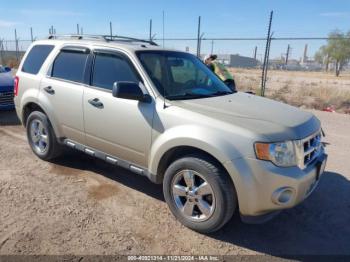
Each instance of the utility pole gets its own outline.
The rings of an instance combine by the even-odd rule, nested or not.
[[[288,43],[287,49],[285,63],[286,66],[288,63],[290,52],[290,46]]]
[[[197,41],[197,57],[200,58],[200,48],[201,40],[200,42],[201,30],[201,16],[199,16],[198,19],[198,26]]]
[[[273,15],[273,11],[271,11],[270,14],[269,23],[266,41],[265,52],[263,66],[262,72],[261,91],[261,96],[264,96],[265,92],[266,83],[268,66],[269,55],[271,42],[271,37],[272,39],[271,32],[272,21]]]
[[[113,34],[112,23],[110,20],[110,35],[112,41]]]
[[[31,42],[35,41],[34,40],[33,35],[33,31],[31,26],[30,28]]]

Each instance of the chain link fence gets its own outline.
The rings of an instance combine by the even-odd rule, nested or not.
[[[229,67],[240,91],[249,91],[297,106],[318,109],[330,108],[341,112],[350,113],[350,78],[349,65],[345,65],[340,77],[335,77],[334,64],[325,65],[322,61],[317,61],[314,56],[321,46],[325,45],[330,38],[324,37],[275,37],[271,29],[271,14],[268,33],[266,37],[257,38],[207,37],[201,31],[199,18],[197,37],[189,38],[178,37],[174,38],[155,38],[152,32],[152,23],[150,23],[149,39],[156,42],[161,47],[176,49],[192,53],[202,58],[207,54],[217,54],[219,61]],[[15,32],[15,40],[0,39],[0,64],[16,68],[25,52],[33,40],[26,40],[18,38]],[[55,29],[51,26],[49,34],[55,34]],[[82,29],[77,24],[77,32],[82,33]],[[110,34],[112,35],[112,24],[110,23]]]

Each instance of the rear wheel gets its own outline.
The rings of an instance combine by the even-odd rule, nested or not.
[[[189,156],[178,160],[171,164],[165,173],[163,185],[164,195],[170,209],[177,219],[186,226],[201,233],[207,233],[216,231],[226,224],[232,216],[237,206],[236,195],[233,183],[228,176],[226,172],[222,170],[211,161],[202,156]]]
[[[61,147],[58,143],[52,127],[47,117],[44,113],[37,111],[33,111],[29,116],[27,120],[26,126],[27,132],[27,137],[31,148],[34,153],[40,158],[44,160],[49,160],[55,158],[61,154]]]

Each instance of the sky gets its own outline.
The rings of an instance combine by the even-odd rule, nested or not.
[[[20,39],[30,39],[30,27],[32,27],[34,36],[40,39],[48,35],[50,26],[53,25],[58,34],[76,33],[78,23],[83,29],[84,34],[109,34],[109,21],[113,23],[113,33],[117,34],[143,38],[148,38],[149,32],[149,20],[153,19],[153,32],[157,38],[163,38],[162,16],[163,10],[165,14],[164,32],[166,38],[195,38],[197,34],[197,26],[198,16],[201,16],[201,30],[206,38],[215,37],[266,37],[270,10],[274,11],[272,30],[275,37],[325,37],[331,31],[336,29],[346,32],[350,29],[350,0],[215,0],[126,0],[122,1],[118,0],[76,0],[44,1],[2,0],[0,22],[0,39],[14,39],[14,30],[15,28]],[[265,41],[214,41],[213,46],[214,53],[220,54],[229,53],[252,56],[254,48],[258,46],[258,58],[263,57]],[[298,59],[303,53],[304,45],[308,43],[309,57],[317,50],[325,41],[304,41],[273,41],[271,48],[271,58],[278,57],[285,52],[289,43],[292,49],[292,57]],[[195,41],[165,41],[165,46],[184,50],[188,46],[191,52],[195,52],[196,45]],[[211,41],[203,41],[202,48],[203,53],[211,52]],[[22,42],[21,47],[25,48],[26,44]]]

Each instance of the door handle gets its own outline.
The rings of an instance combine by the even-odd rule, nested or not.
[[[52,95],[55,94],[55,90],[50,86],[46,86],[48,87],[43,88],[47,93]]]
[[[104,106],[102,102],[97,98],[92,99],[88,100],[88,101],[92,106],[102,109]]]

